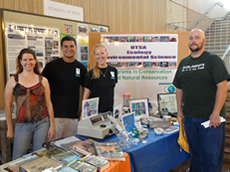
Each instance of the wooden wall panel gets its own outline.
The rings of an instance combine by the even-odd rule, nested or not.
[[[169,0],[167,6],[167,23],[182,22],[187,20],[187,0],[179,1]],[[187,24],[185,23],[181,24],[180,23],[179,27],[183,27],[182,28],[178,28],[177,31],[183,30],[185,29],[181,29],[183,28],[187,28]],[[173,30],[173,27],[169,27],[168,30]]]
[[[52,0],[57,2],[75,6],[82,7],[84,11],[84,22],[96,23],[110,26],[110,31],[115,32],[138,32],[161,31],[166,31],[167,27],[166,26],[167,22],[175,22],[169,19],[176,19],[180,18],[189,21],[193,20],[197,20],[202,14],[200,14],[187,8],[187,1],[183,0],[184,3],[182,5],[177,3],[177,1],[167,0]],[[0,8],[4,8],[9,9],[38,14],[44,14],[43,0],[0,0]],[[167,11],[167,4],[173,4],[180,5],[184,12],[181,15],[181,12],[176,12],[172,9],[169,11]],[[170,5],[170,8],[174,8],[175,6]]]
[[[37,5],[38,14],[42,14],[43,16],[44,12],[44,4],[43,0],[37,0],[38,2],[37,1],[38,7]],[[35,14],[36,14],[36,13],[35,12]]]
[[[14,8],[14,4],[13,0],[4,0],[3,4],[5,8],[12,9]]]
[[[3,7],[4,6],[4,2],[2,1],[0,1],[0,7]]]
[[[14,0],[14,8],[12,9],[19,11],[20,11],[20,1],[18,0]],[[34,11],[38,12],[35,10],[37,8],[33,7]]]
[[[187,20],[190,21],[195,21],[192,23],[188,24],[188,28],[191,28],[195,22],[196,21],[203,15],[192,10],[187,10]],[[211,20],[207,20],[211,18],[206,17],[203,17],[203,21],[199,22],[199,23],[195,28],[198,26],[199,26],[199,28],[205,31],[208,29],[209,25],[211,25],[213,21]]]
[[[61,3],[82,7],[84,11],[84,22],[96,23],[105,25],[109,25],[112,32],[135,32],[158,31],[165,31],[166,17],[166,6],[167,0],[106,0],[52,0]],[[0,8],[4,8],[9,9],[38,14],[44,14],[43,0],[1,0],[0,4]]]

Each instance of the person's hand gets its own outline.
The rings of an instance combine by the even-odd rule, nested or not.
[[[212,113],[209,118],[210,122],[209,127],[213,127],[212,126],[215,128],[221,125],[221,123],[219,114]]]
[[[177,114],[177,118],[181,117],[182,121],[184,118],[184,116],[182,112],[178,112]]]
[[[56,132],[55,128],[51,128],[50,126],[48,133],[48,140],[50,141],[55,137],[56,133]]]
[[[7,137],[8,139],[12,139],[14,136],[14,134],[13,129],[8,129],[7,132]]]

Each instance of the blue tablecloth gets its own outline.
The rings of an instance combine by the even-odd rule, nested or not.
[[[177,140],[179,133],[178,131],[170,134],[165,133],[161,135],[157,135],[153,130],[154,129],[149,129],[149,133],[147,138],[143,139],[147,141],[147,143],[143,143],[141,142],[137,145],[133,145],[128,149],[123,149],[123,151],[128,153],[129,154],[132,172],[166,172],[173,168],[177,166],[188,159],[189,159],[189,154],[184,151],[181,152]],[[115,136],[113,136],[104,140],[102,141],[104,142],[118,142],[118,138]],[[84,137],[80,137],[77,135],[75,135],[81,139],[85,139]]]

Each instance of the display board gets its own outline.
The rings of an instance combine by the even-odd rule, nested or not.
[[[21,12],[3,9],[0,9],[1,22],[0,49],[0,96],[0,109],[3,109],[4,88],[7,80],[9,76],[15,73],[15,68],[16,66],[15,61],[19,52],[23,48],[31,48],[35,51],[37,56],[42,70],[46,64],[50,61],[54,59],[62,56],[60,49],[60,41],[63,36],[69,35],[75,37],[77,41],[77,46],[78,46],[76,58],[86,66],[88,62],[89,58],[88,39],[88,34],[91,32],[104,32],[109,31],[109,26],[90,23],[80,22],[71,20],[52,17]]]
[[[115,88],[115,102],[114,100],[115,109],[120,107],[123,103],[123,94],[131,94],[131,98],[135,98],[148,97],[151,102],[157,103],[157,93],[169,93],[175,92],[175,88],[172,83],[176,70],[180,60],[189,54],[188,41],[189,32],[155,32],[151,33],[89,33],[89,51],[98,43],[101,43],[105,45],[109,54],[107,61],[110,65],[115,66],[118,70],[118,82]],[[90,69],[94,66],[95,62],[93,57],[90,55]]]
[[[5,22],[5,26],[6,44],[6,58],[8,66],[7,65],[8,72],[7,70],[8,75],[14,75],[16,72],[16,59],[18,55],[19,52],[24,48],[31,48],[35,53],[39,63],[40,71],[42,71],[44,67],[48,62],[60,57],[60,36],[59,29],[57,28],[43,27],[37,26],[33,26],[22,24],[18,24],[9,22]]]

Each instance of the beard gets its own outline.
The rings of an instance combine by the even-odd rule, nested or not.
[[[192,46],[193,45],[189,46],[189,48],[191,51],[192,52],[197,52],[203,48],[204,46],[203,42],[201,45],[196,47],[195,49],[191,48]]]

